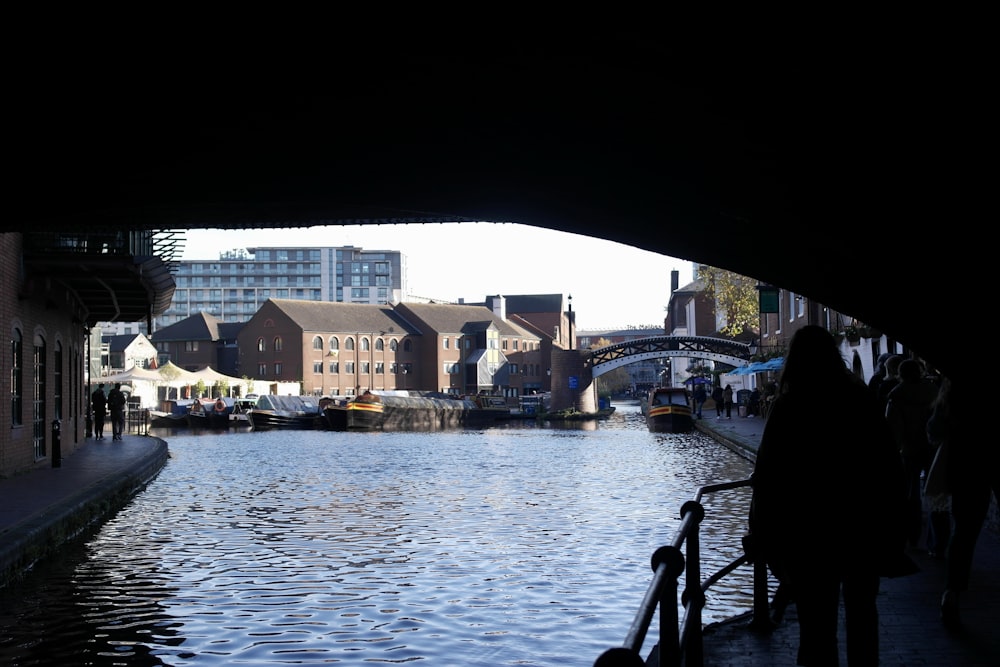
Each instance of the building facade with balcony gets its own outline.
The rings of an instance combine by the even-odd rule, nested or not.
[[[175,247],[170,233],[153,231],[126,232],[119,229],[102,230],[92,226],[85,232],[4,232],[0,236],[0,326],[7,335],[7,351],[0,359],[0,377],[7,378],[7,398],[0,406],[0,477],[48,465],[57,466],[63,457],[81,445],[91,428],[89,402],[94,365],[100,368],[101,344],[95,330],[99,322],[149,322],[168,306],[174,290],[172,272]]]
[[[188,260],[178,263],[175,279],[177,287],[167,310],[154,321],[154,332],[200,312],[208,313],[223,323],[247,322],[269,298],[307,301],[383,305],[401,301],[407,291],[406,256],[395,250],[371,250],[353,246],[337,247],[254,247],[220,253],[218,260]]]

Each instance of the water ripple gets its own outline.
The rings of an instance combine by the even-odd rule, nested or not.
[[[173,433],[168,437],[171,458],[157,479],[111,521],[15,586],[0,592],[0,657],[9,665],[67,664],[116,665],[340,664],[591,665],[601,651],[621,643],[649,583],[651,552],[668,541],[679,522],[679,509],[701,485],[748,477],[750,464],[701,434],[649,434],[638,412],[627,405],[606,422],[587,427],[543,428],[513,423],[494,429],[425,433],[266,432],[210,435]],[[703,572],[713,571],[738,555],[733,537],[745,532],[746,493],[734,492],[705,498],[707,516],[703,526]],[[705,623],[749,607],[750,577],[734,575],[710,590]]]

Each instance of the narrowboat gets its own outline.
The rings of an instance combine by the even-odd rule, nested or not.
[[[323,413],[320,409],[318,397],[312,396],[263,394],[258,396],[253,407],[246,412],[253,430],[265,430],[277,428],[290,429],[315,429],[323,427]]]
[[[510,409],[484,408],[473,399],[443,393],[400,390],[379,390],[366,392],[351,400],[328,400],[323,409],[328,429],[339,431],[405,430],[430,431],[471,426],[483,426],[510,415]]]
[[[686,389],[679,387],[656,387],[650,391],[643,406],[643,411],[649,431],[654,432],[666,432],[681,433],[690,431],[694,424],[692,409],[688,393]]]
[[[188,425],[193,428],[207,429],[225,429],[230,427],[231,418],[235,405],[234,399],[226,397],[220,397],[215,399],[203,398],[196,399],[191,405],[187,415]]]

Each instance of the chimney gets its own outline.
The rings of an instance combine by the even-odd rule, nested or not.
[[[671,288],[671,295],[679,289],[679,271],[675,269],[671,271],[671,282],[670,280]]]
[[[489,297],[490,307],[493,313],[506,322],[506,311],[505,298],[501,295],[498,295]]]

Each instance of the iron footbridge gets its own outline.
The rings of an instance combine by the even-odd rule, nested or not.
[[[656,336],[619,343],[588,351],[584,364],[595,378],[614,369],[642,360],[675,357],[699,358],[722,362],[734,366],[739,366],[749,362],[752,355],[749,343],[711,337],[697,336]]]

